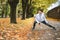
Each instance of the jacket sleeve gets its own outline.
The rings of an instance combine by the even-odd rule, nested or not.
[[[36,19],[35,17],[35,21],[38,23],[41,23]]]
[[[47,21],[45,15],[43,14],[46,24],[47,23],[49,22]]]
[[[34,15],[35,20],[37,23],[41,23],[36,19],[36,15]]]

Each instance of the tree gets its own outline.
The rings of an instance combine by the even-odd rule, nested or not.
[[[7,12],[8,6],[7,0],[0,0],[0,4],[1,2],[0,6],[2,9],[1,13],[2,11],[1,15],[2,19],[4,16],[6,19],[8,12],[7,14],[8,10]]]
[[[2,11],[1,16],[3,19],[4,15],[4,3],[3,5],[4,0],[1,0]]]
[[[32,11],[32,0],[29,0],[28,4],[27,5],[27,9],[26,18],[28,18],[33,16]]]
[[[49,7],[51,3],[52,4],[53,2],[56,2],[56,0],[22,0],[22,9],[23,9],[22,19],[28,18],[30,17],[33,16],[33,13],[36,13],[38,7],[40,7],[43,8],[44,10],[47,10],[47,7]],[[45,11],[45,12],[47,12]],[[34,11],[34,12],[33,11]],[[33,13],[32,13],[33,12]]]
[[[23,12],[22,16],[22,20],[26,18],[27,8],[28,0],[22,0],[22,8]]]
[[[7,17],[8,11],[8,2],[6,0],[5,11],[5,19]]]
[[[13,23],[17,23],[16,20],[16,7],[19,1],[20,0],[8,0],[8,2],[10,6],[10,22]]]
[[[4,10],[2,10],[1,18],[5,17],[4,16]]]
[[[44,9],[45,13],[46,13],[48,7],[53,3],[57,1],[58,0],[32,0],[32,4],[35,8],[33,11],[33,13],[36,13],[38,7],[40,7]]]
[[[32,15],[31,10],[32,6],[31,3],[32,5],[32,0],[22,0],[22,8],[23,10],[22,19],[28,18]]]

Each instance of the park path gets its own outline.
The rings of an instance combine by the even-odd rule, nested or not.
[[[39,25],[37,23],[35,29],[31,32],[30,32],[28,37],[29,37],[30,40],[60,40],[60,22],[59,21],[49,20],[48,19],[48,23],[56,28],[56,30],[53,29],[47,26],[42,23]]]

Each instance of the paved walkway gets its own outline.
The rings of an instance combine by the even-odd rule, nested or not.
[[[56,21],[48,20],[49,21],[49,25],[50,24],[56,28],[56,30],[53,29],[41,23],[41,25],[36,24],[35,30],[32,31],[28,33],[28,36],[29,40],[60,40],[60,22]]]

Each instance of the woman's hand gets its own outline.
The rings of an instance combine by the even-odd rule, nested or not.
[[[39,25],[41,24],[39,23],[38,23]]]

